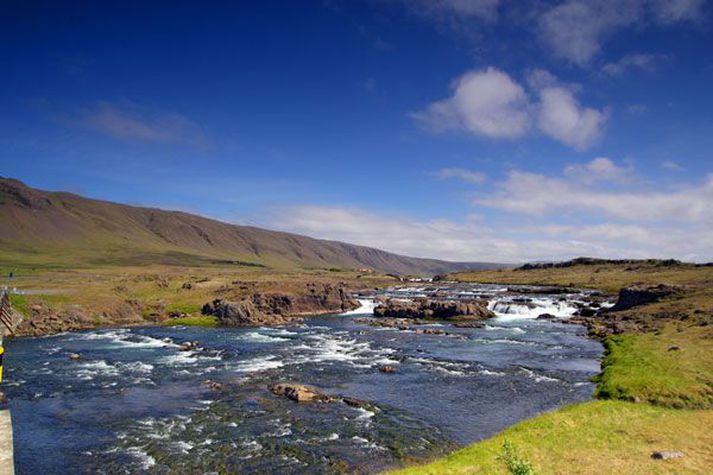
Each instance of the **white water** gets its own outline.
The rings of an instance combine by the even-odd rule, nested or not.
[[[361,315],[372,314],[376,306],[375,300],[371,299],[358,299],[360,306],[359,308],[349,311],[339,314],[345,316],[352,315]]]
[[[558,318],[566,318],[570,317],[576,312],[577,308],[566,301],[561,301],[551,298],[533,298],[530,302],[525,303],[517,302],[513,302],[507,299],[494,299],[489,302],[488,307],[493,312],[499,317],[505,319],[535,319],[540,315],[545,313],[550,314]]]

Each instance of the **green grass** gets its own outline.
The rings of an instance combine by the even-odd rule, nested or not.
[[[171,319],[163,323],[168,326],[184,325],[188,326],[209,327],[218,327],[218,321],[216,317],[210,316],[189,316],[187,317]]]
[[[503,455],[503,447],[506,442],[517,449],[517,457],[537,474],[635,474],[706,473],[713,463],[713,431],[704,429],[713,427],[713,410],[679,410],[621,401],[594,401],[573,405],[520,423],[487,440],[472,445],[427,465],[407,468],[393,473],[404,475],[479,474],[504,474],[513,473],[508,467],[508,460]],[[667,461],[653,460],[650,456],[654,450],[681,450],[685,458]]]
[[[198,303],[172,303],[166,306],[166,310],[169,312],[178,312],[186,314],[190,314],[197,313],[201,312],[202,304]]]
[[[522,457],[518,449],[507,439],[502,446],[503,453],[500,458],[504,463],[508,471],[512,475],[535,475],[535,472],[530,462],[529,462]]]
[[[10,301],[14,309],[18,311],[25,316],[29,314],[28,306],[29,304],[26,296],[22,295],[14,294],[10,294]]]
[[[661,331],[653,333],[610,336],[605,341],[607,353],[602,365],[603,371],[597,378],[598,385],[595,396],[602,398],[621,399],[635,401],[645,401],[659,405],[680,408],[713,408],[713,337],[713,332],[705,327],[682,327],[678,329],[671,324]]]

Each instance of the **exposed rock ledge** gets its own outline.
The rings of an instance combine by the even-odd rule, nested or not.
[[[665,297],[676,294],[681,290],[676,287],[663,284],[657,285],[638,285],[622,288],[619,293],[618,302],[608,310],[613,312],[627,310],[634,307],[658,301]]]
[[[483,320],[496,316],[487,307],[487,302],[480,300],[454,301],[444,301],[425,299],[410,301],[388,299],[375,308],[374,316],[384,318],[399,318],[445,320]]]
[[[204,305],[202,314],[216,316],[222,325],[229,326],[278,325],[301,320],[301,316],[347,311],[357,308],[359,304],[343,287],[327,284],[309,284],[307,293],[298,295],[287,293],[272,292],[268,293],[256,293],[249,297],[236,302],[230,302],[220,299]]]

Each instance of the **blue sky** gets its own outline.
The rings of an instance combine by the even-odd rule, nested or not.
[[[369,245],[406,254],[457,260],[517,261],[592,256],[672,257],[700,261],[713,260],[713,37],[711,3],[704,0],[619,0],[512,2],[494,0],[317,0],[298,2],[268,1],[201,6],[192,2],[43,2],[25,1],[6,6],[0,22],[0,173],[44,189],[72,191],[95,198],[195,212],[219,219]]]

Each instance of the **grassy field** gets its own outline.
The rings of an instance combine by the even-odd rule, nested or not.
[[[669,265],[655,265],[644,263],[637,264],[605,264],[581,265],[570,267],[527,270],[505,269],[489,271],[457,273],[449,274],[447,278],[464,282],[472,282],[512,284],[556,285],[595,289],[608,293],[616,293],[620,288],[637,283],[653,284],[666,283],[671,285],[690,286],[698,289],[713,288],[713,267],[696,266],[691,264]]]
[[[585,286],[613,293],[623,286],[639,282],[681,285],[686,290],[677,299],[644,306],[635,310],[662,319],[659,331],[608,336],[604,341],[607,350],[602,372],[597,378],[596,400],[571,406],[524,421],[491,438],[481,441],[434,462],[393,472],[404,475],[429,474],[661,474],[709,474],[713,465],[713,324],[712,269],[703,267],[660,268],[645,266],[636,271],[610,265],[524,271],[512,270],[451,275],[457,280],[485,282]],[[651,453],[662,451],[683,451],[684,457],[665,461],[652,459]]]
[[[608,354],[602,364],[603,371],[597,378],[598,385],[595,395],[601,398],[609,398],[645,402],[657,405],[675,408],[713,408],[713,329],[709,326],[704,327],[669,325],[659,332],[610,336],[605,342]]]

